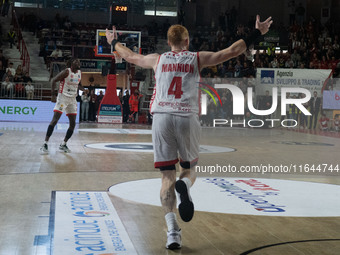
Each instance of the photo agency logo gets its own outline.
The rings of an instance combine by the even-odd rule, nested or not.
[[[217,84],[209,85],[205,83],[200,83],[200,90],[204,91],[201,96],[201,114],[207,116],[213,120],[213,127],[227,125],[231,127],[238,126],[260,128],[265,126],[274,127],[278,124],[282,127],[295,127],[299,124],[297,120],[286,115],[291,109],[295,109],[306,116],[310,116],[312,115],[305,106],[311,98],[311,94],[308,89],[297,87],[272,87],[272,93],[269,95],[271,103],[265,107],[260,106],[264,95],[254,95],[254,90],[252,86],[248,87],[245,94],[241,88],[234,84]],[[216,90],[221,94],[220,89],[228,90],[231,94],[231,98],[228,103],[230,107],[223,107],[226,103],[220,96]],[[208,99],[207,95],[209,95],[216,107],[215,113],[208,111]],[[272,83],[272,73],[268,71],[263,78],[267,84]],[[226,109],[232,112],[232,116],[230,119],[222,118],[223,114],[219,114]],[[221,103],[219,107],[216,102],[215,95]],[[204,87],[208,88],[214,92],[215,96],[206,89]],[[296,96],[292,97],[288,95],[305,95],[300,97]],[[223,91],[222,98],[225,95]],[[277,113],[279,109],[281,113]],[[220,106],[223,109],[218,109]],[[234,81],[228,80],[232,83]]]
[[[215,98],[211,92],[205,88],[203,87],[206,87],[210,89],[215,95],[218,99],[220,103],[221,107],[222,106],[222,102],[220,97],[216,90],[211,86],[207,84],[200,82],[199,83],[199,89],[203,91],[208,94],[213,101],[216,107],[217,105],[217,103]],[[202,101],[202,105],[206,107],[202,107],[202,115],[206,115],[207,113],[207,98],[206,94],[203,94]]]

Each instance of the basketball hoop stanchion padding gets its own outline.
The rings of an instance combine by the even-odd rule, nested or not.
[[[120,55],[107,43],[106,34],[106,30],[101,29],[97,29],[96,34],[96,45],[94,51],[96,57],[111,57],[112,59],[110,74],[107,77],[107,87],[106,92],[97,112],[98,114],[98,123],[122,123],[122,109],[120,101],[117,95],[116,88],[116,78],[115,71],[116,63],[122,63],[122,59]],[[141,31],[123,31],[118,30],[116,31],[120,38],[120,43],[125,46],[133,50],[135,49],[141,53]]]
[[[99,106],[98,113],[98,123],[112,123],[121,124],[122,122],[122,106],[120,101],[117,95],[116,86],[117,88],[116,75],[117,74],[108,74],[107,77],[107,85],[106,92]],[[114,60],[113,63],[111,64],[114,64]]]

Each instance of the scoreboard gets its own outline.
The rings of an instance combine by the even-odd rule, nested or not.
[[[120,25],[127,24],[127,20],[128,6],[124,5],[123,5],[112,4],[110,7],[110,25]]]

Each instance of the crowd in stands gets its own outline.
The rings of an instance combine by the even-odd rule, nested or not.
[[[80,120],[85,122],[92,122],[96,121],[97,117],[97,114],[99,106],[104,96],[103,91],[100,91],[98,96],[95,93],[95,86],[91,85],[81,93],[81,95],[77,97],[77,101],[80,102]]]
[[[86,59],[93,59],[95,56],[93,49],[96,43],[96,29],[106,29],[105,25],[87,23],[87,24],[73,22],[70,17],[57,14],[56,15],[53,20],[44,20],[31,13],[25,13],[19,17],[19,23],[23,31],[30,31],[39,38],[40,48],[40,56],[44,58],[48,68],[51,61],[60,61],[72,54],[74,57]],[[155,50],[157,39],[157,33],[166,34],[163,29],[167,29],[167,25],[160,28],[158,27],[156,22],[152,22],[148,25],[142,26],[133,26],[121,25],[117,27],[119,30],[140,31],[142,32],[142,53],[146,54]],[[55,50],[58,49],[57,56]],[[168,22],[165,22],[169,26]]]
[[[21,64],[18,64],[15,68],[13,63],[8,61],[8,59],[3,55],[3,51],[4,50],[0,49],[0,71],[1,87],[0,98],[5,98],[28,99],[34,99],[34,88],[33,81],[27,71],[24,71]]]
[[[24,69],[21,62],[20,62],[15,65],[8,57],[4,55],[3,49],[9,48],[13,48],[16,44],[17,40],[15,31],[12,26],[7,32],[3,28],[1,23],[0,25],[0,98],[29,99],[34,99],[34,87],[32,78],[30,76],[28,71]],[[8,17],[10,6],[10,1],[4,0],[6,1],[1,1],[0,9],[2,17]]]
[[[273,25],[272,31],[279,35],[288,35],[288,45],[274,45],[263,48],[255,46],[255,55],[248,51],[243,55],[217,66],[207,68],[201,73],[205,77],[213,77],[216,75],[221,78],[225,77],[230,78],[254,77],[256,68],[299,68],[322,69],[332,69],[334,73],[332,77],[340,77],[340,69],[339,62],[340,57],[339,34],[335,31],[339,31],[335,24],[329,23],[322,25],[311,20],[307,23],[299,24],[295,21],[287,28],[281,25],[277,26]],[[237,40],[245,37],[253,28],[252,20],[249,26],[237,25],[234,18],[228,22],[229,26],[226,26],[224,18],[219,18],[219,23],[218,27],[202,27],[198,28],[194,31],[191,43],[191,50],[196,51],[208,50],[209,51],[217,51],[227,47]],[[287,48],[287,52],[274,49],[281,46]],[[234,14],[233,17],[238,14]]]
[[[279,52],[275,50],[276,45],[259,50],[253,55],[249,52],[215,67],[206,68],[202,73],[203,76],[236,78],[240,77],[254,77],[256,68],[262,67],[279,68],[304,68],[333,69],[335,77],[340,75],[337,67],[340,57],[339,36],[336,32],[336,26],[330,23],[322,25],[312,21],[300,24],[296,21],[292,21],[291,27],[286,28],[281,25],[273,25],[273,30],[290,36],[288,44],[283,46],[288,49],[288,53]],[[71,54],[71,49],[77,58],[94,58],[93,46],[95,45],[96,30],[99,24],[82,24],[72,22],[68,16],[62,17],[57,13],[53,21],[42,20],[34,15],[25,13],[18,19],[23,30],[28,30],[39,37],[41,46],[40,55],[44,57],[47,63],[56,59],[60,60],[67,55]],[[238,16],[238,11],[234,8],[219,16],[217,27],[213,23],[211,27],[198,26],[193,33],[190,49],[194,51],[206,50],[217,51],[228,47],[235,41],[247,35],[253,28],[253,21],[249,21],[249,26],[237,24]],[[167,29],[171,24],[167,21],[160,26],[157,22],[153,21],[147,25],[140,27],[119,26],[117,29],[142,31],[142,46],[143,54],[155,51],[158,37],[165,38]],[[74,48],[75,44],[79,47]]]

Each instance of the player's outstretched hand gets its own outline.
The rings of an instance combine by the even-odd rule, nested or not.
[[[273,22],[272,17],[267,18],[264,22],[260,22],[260,16],[258,15],[257,14],[256,19],[255,28],[259,30],[260,30],[260,31],[262,35],[266,34],[269,30],[270,27]]]
[[[111,46],[111,42],[115,39],[117,40],[118,38],[116,30],[116,28],[114,25],[112,28],[113,31],[112,32],[107,29],[106,30],[106,35],[107,41]]]

